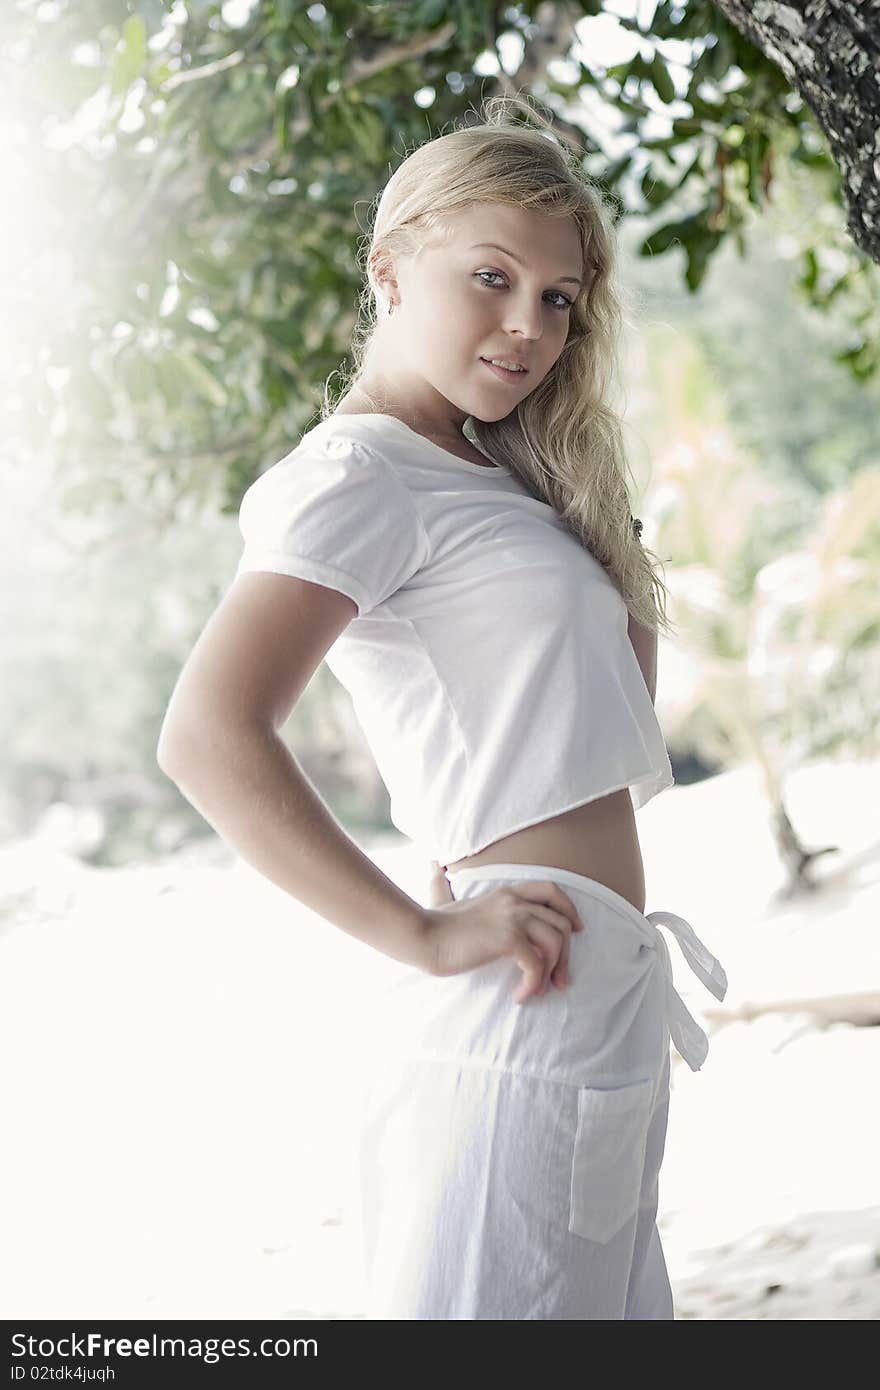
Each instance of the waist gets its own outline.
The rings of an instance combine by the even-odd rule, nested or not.
[[[601,883],[627,900],[640,913],[644,912],[646,897],[643,863],[631,795],[626,787],[574,807],[505,836],[472,855],[444,866],[451,872],[467,867],[497,863],[539,864],[572,872]]]

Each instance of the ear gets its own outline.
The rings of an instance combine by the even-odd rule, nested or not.
[[[370,280],[375,293],[381,301],[386,301],[397,296],[399,289],[396,277],[396,269],[393,259],[387,252],[376,249],[371,253],[368,263]]]

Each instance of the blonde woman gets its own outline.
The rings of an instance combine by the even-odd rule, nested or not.
[[[330,922],[401,964],[377,1007],[356,1131],[368,1317],[402,1319],[672,1319],[674,1305],[655,1218],[669,1099],[670,1039],[695,1071],[705,1059],[708,1041],[674,989],[663,925],[716,998],[726,991],[725,971],[684,920],[670,912],[645,913],[645,885],[634,811],[674,781],[654,706],[656,633],[666,622],[660,581],[631,514],[619,421],[608,401],[621,314],[611,217],[600,195],[560,142],[511,118],[509,107],[530,110],[525,97],[492,98],[481,122],[429,140],[404,159],[384,188],[373,225],[353,369],[343,397],[244,493],[239,518],[245,544],[236,576],[182,671],[161,732],[159,763],[225,838],[261,872]],[[393,824],[422,846],[435,868],[429,904],[413,901],[354,845],[299,768],[277,733],[322,658],[347,689],[390,795]]]

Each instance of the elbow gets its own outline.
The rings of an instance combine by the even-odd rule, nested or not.
[[[171,754],[164,744],[160,742],[156,752],[156,762],[161,772],[173,782],[177,781],[172,768]]]
[[[257,725],[213,719],[209,721],[202,719],[197,726],[189,722],[175,725],[166,722],[161,731],[156,750],[156,761],[161,771],[181,789],[207,768],[228,763],[232,746],[240,747]]]
[[[164,725],[156,749],[156,761],[161,771],[173,782],[177,783],[180,775],[179,769],[188,747],[192,750],[192,739],[178,731],[171,731]]]

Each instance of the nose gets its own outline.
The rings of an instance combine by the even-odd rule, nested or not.
[[[512,297],[505,307],[503,330],[529,341],[541,339],[543,331],[543,310],[530,300],[522,299],[516,302]]]

